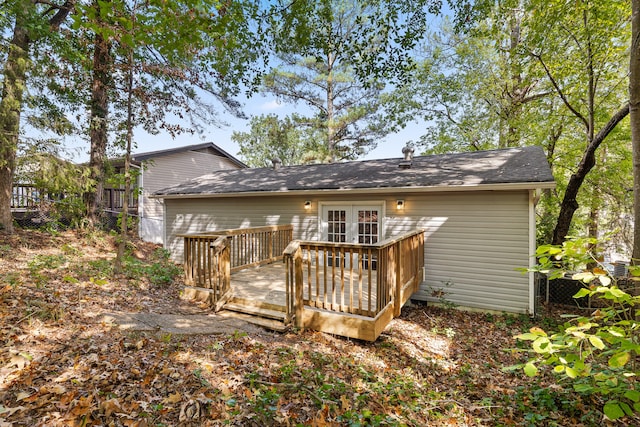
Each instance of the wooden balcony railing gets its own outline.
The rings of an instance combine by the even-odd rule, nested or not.
[[[184,239],[184,259],[185,281],[188,286],[187,293],[189,297],[205,300],[210,303],[218,310],[224,303],[225,298],[231,293],[230,273],[239,270],[246,268],[274,262],[282,259],[284,250],[292,239],[293,225],[281,225],[217,231],[216,232],[181,235]]]
[[[103,191],[103,201],[104,209],[111,212],[120,212],[123,210],[125,194],[125,190],[120,188],[105,188]],[[128,209],[130,213],[135,213],[138,208],[138,198],[136,190],[132,190],[129,197],[128,204]]]
[[[215,234],[219,235],[226,236],[230,239],[231,261],[231,272],[247,268],[275,262],[282,259],[284,251],[293,238],[293,225],[276,225],[274,226],[255,227],[247,228],[216,231]]]
[[[417,289],[421,281],[424,262],[424,231],[416,230],[400,236],[388,239],[373,245],[346,244],[325,242],[293,241],[285,251],[287,298],[287,312],[298,327],[324,331],[374,341],[389,321],[400,314],[401,307]]]
[[[49,192],[31,184],[16,184],[13,185],[11,200],[11,209],[26,209],[37,208],[42,203],[63,201],[62,200],[71,195],[67,194],[57,194]],[[116,213],[122,211],[124,199],[124,189],[112,188],[107,188],[103,190],[103,208],[107,211]],[[136,192],[132,191],[128,202],[130,213],[135,213],[138,208],[138,198]],[[77,198],[81,196],[76,194]]]
[[[285,310],[285,323],[293,323],[297,326],[372,341],[376,339],[391,319],[400,314],[401,307],[417,289],[422,279],[424,260],[424,231],[417,230],[371,245],[347,244],[307,241],[292,241],[293,226],[285,225],[219,231],[184,235],[184,265],[188,296],[207,301],[218,310],[231,295],[231,272],[249,267],[273,262],[282,259],[285,264],[286,295]]]
[[[13,186],[11,198],[11,209],[27,209],[34,208],[45,202],[56,201],[62,198],[62,196],[49,193],[42,189],[30,184],[14,184]]]

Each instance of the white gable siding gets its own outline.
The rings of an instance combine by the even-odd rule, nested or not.
[[[382,201],[385,205],[384,237],[390,237],[419,227],[425,229],[425,279],[419,291],[414,295],[415,299],[438,301],[432,294],[442,288],[446,300],[463,307],[525,313],[529,308],[529,277],[515,269],[529,266],[529,197],[526,191],[466,192],[430,193],[403,195],[368,195],[351,196],[344,194],[334,196],[312,197],[291,196],[206,199],[166,199],[167,247],[176,261],[182,262],[183,241],[177,234],[211,231],[223,229],[278,224],[293,224],[295,239],[314,240],[318,238],[318,203],[339,201],[360,202]],[[397,199],[403,199],[405,207],[400,212],[396,208]],[[312,201],[311,210],[304,210],[305,199]]]
[[[143,162],[142,181],[141,179],[142,192],[139,205],[140,225],[139,233],[142,240],[158,243],[163,243],[163,205],[161,200],[149,198],[154,192],[206,174],[225,169],[237,169],[238,166],[225,157],[194,151],[184,151],[161,156]]]

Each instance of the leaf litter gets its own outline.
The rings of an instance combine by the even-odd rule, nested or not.
[[[547,375],[534,379],[502,368],[523,362],[527,355],[515,350],[513,336],[536,325],[528,316],[491,315],[434,307],[419,302],[403,309],[402,317],[394,320],[374,344],[311,331],[275,333],[260,329],[226,335],[184,336],[154,332],[128,332],[99,321],[101,312],[117,311],[186,314],[208,313],[208,308],[181,298],[181,278],[169,285],[158,286],[140,277],[113,276],[108,269],[115,252],[115,238],[106,234],[66,231],[56,235],[22,229],[0,243],[0,329],[0,426],[163,426],[175,425],[230,426],[450,425],[454,426],[541,425],[583,426],[604,424],[597,400],[577,396]],[[149,262],[157,246],[134,240],[131,251],[138,259]],[[633,426],[635,420],[620,421]]]

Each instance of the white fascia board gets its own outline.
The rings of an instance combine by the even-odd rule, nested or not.
[[[192,198],[217,198],[240,197],[270,196],[281,195],[293,196],[298,195],[312,195],[345,194],[352,195],[365,194],[369,195],[374,194],[390,193],[399,194],[409,194],[433,192],[453,192],[476,191],[498,191],[521,190],[551,189],[556,187],[555,182],[533,182],[535,183],[495,184],[486,184],[451,186],[408,187],[365,188],[359,189],[294,190],[240,192],[218,193],[186,194],[156,195],[150,195],[151,198],[171,199]]]

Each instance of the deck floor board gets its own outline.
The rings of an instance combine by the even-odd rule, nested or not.
[[[286,274],[284,262],[277,262],[271,264],[239,270],[231,274],[231,286],[234,297],[281,306],[286,306]],[[348,270],[344,270],[344,301],[345,305],[350,305],[350,291],[353,283],[353,306],[368,311],[369,303],[366,282],[367,278],[363,276],[362,297],[362,307],[358,307],[359,289],[357,272],[353,272],[353,278]],[[324,273],[322,270],[318,273],[320,290],[313,286],[312,293],[315,300],[324,302]],[[376,275],[372,274],[373,290],[371,297],[371,309],[375,311],[376,303]],[[309,300],[309,289],[307,279],[308,267],[304,267],[304,298]],[[326,298],[326,303],[332,303],[334,292],[330,286],[331,281],[329,277],[327,281],[328,286]],[[335,298],[335,304],[342,304],[340,289],[336,287]],[[340,270],[336,268],[336,281],[340,287]],[[311,266],[311,274],[314,282],[316,277],[315,266]],[[326,272],[331,275],[331,268]]]

